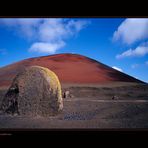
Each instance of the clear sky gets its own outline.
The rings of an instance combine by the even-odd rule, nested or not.
[[[148,82],[148,19],[140,18],[142,19],[134,18],[57,18],[53,19],[49,18],[10,18],[12,19],[4,18],[0,18],[0,67],[28,58],[61,53],[74,53],[84,55],[99,61],[121,71],[146,82]]]

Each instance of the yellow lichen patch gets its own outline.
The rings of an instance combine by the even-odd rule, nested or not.
[[[57,76],[55,73],[47,68],[39,66],[30,66],[32,67],[41,68],[39,69],[43,70],[43,73],[44,71],[47,75],[49,79],[50,77],[50,88],[52,88],[54,94],[55,93],[56,94],[57,92],[58,98],[62,98],[61,85]]]

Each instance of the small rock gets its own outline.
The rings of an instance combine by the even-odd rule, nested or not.
[[[70,94],[70,90],[69,92],[68,90],[63,93],[63,98],[72,98],[73,96],[74,95]]]
[[[112,100],[118,99],[118,98],[115,94],[112,98]]]

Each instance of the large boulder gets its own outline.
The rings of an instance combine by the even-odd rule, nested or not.
[[[58,112],[62,110],[63,106],[62,95],[61,90],[61,86],[59,81],[58,78],[55,73],[46,68],[38,66],[32,66],[25,69],[17,75],[13,81],[11,86],[5,96],[2,102],[1,107],[1,111],[4,113],[15,114],[31,116],[35,116],[37,115],[44,116],[48,116],[57,114]]]

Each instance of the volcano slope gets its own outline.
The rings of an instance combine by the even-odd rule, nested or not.
[[[0,115],[0,128],[67,128],[136,128],[148,128],[148,107],[147,109],[148,101],[148,85],[145,83],[128,75],[118,71],[108,66],[87,57],[75,54],[58,54],[56,55],[46,56],[42,57],[27,59],[7,66],[0,69],[0,103],[5,93],[8,89],[17,73],[22,71],[26,67],[35,65],[44,67],[48,68],[54,72],[58,77],[61,83],[63,93],[66,91],[70,92],[70,97],[63,98],[63,105],[64,103],[63,111],[58,115],[54,117],[45,118],[41,117],[35,117],[33,118],[17,116],[6,116]]]
[[[42,57],[27,59],[7,66],[2,68],[0,68],[0,87],[6,87],[10,86],[11,83],[16,74],[21,71],[26,67],[35,65],[44,67],[48,68],[56,73],[56,74],[59,78],[62,84],[63,83],[68,83],[89,84],[97,84],[109,82],[120,82],[118,81],[125,82],[142,82],[130,76],[120,72],[99,62],[81,55],[73,54],[56,54],[58,55],[54,55]]]

